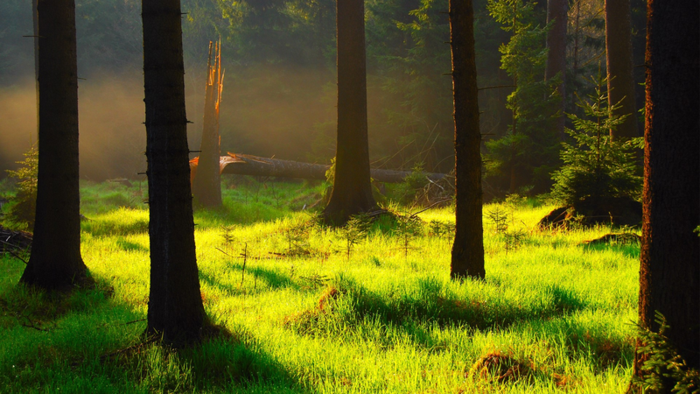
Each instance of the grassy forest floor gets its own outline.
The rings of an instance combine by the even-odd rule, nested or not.
[[[142,342],[148,299],[149,265],[148,212],[144,203],[145,183],[128,186],[116,183],[82,184],[82,255],[97,284],[95,289],[81,289],[64,298],[17,287],[25,263],[7,254],[0,257],[0,392],[74,393],[223,392],[260,393],[544,393],[623,393],[631,377],[638,291],[639,245],[580,246],[581,242],[609,233],[611,228],[538,230],[535,223],[554,207],[521,198],[484,206],[486,280],[456,283],[449,280],[453,208],[430,209],[420,214],[420,226],[405,225],[386,218],[375,223],[368,235],[349,247],[346,232],[317,225],[306,209],[321,195],[322,187],[298,183],[258,182],[249,178],[235,186],[229,180],[224,191],[225,207],[215,212],[195,212],[197,254],[204,307],[213,322],[226,327],[232,334],[180,352]],[[399,214],[412,210],[394,205]],[[507,218],[493,221],[497,213]]]

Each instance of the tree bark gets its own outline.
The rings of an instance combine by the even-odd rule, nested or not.
[[[200,204],[205,207],[214,208],[222,205],[219,164],[220,150],[219,119],[219,109],[223,84],[223,76],[221,70],[221,46],[220,41],[213,45],[210,41],[205,94],[205,102],[202,137],[197,175],[192,183],[193,193],[196,203]],[[214,62],[212,63],[212,48]]]
[[[376,203],[373,197],[370,181],[369,149],[367,119],[366,64],[364,18],[364,0],[337,0],[337,58],[338,80],[338,106],[337,141],[334,185],[329,202],[323,213],[325,220],[329,223],[338,225],[346,223],[351,215],[376,210]]]
[[[556,87],[560,98],[557,108],[560,113],[555,122],[556,133],[562,141],[565,137],[565,98],[566,56],[568,4],[568,0],[548,0],[547,5],[547,23],[554,21],[552,28],[547,35],[546,46],[548,49],[547,62],[545,70],[545,80],[550,80],[558,75],[562,82]]]
[[[485,276],[482,214],[481,157],[480,153],[481,137],[479,125],[478,91],[477,87],[473,25],[474,14],[471,0],[450,0],[449,9],[451,37],[455,134],[456,212],[456,232],[452,250],[451,277],[455,279],[466,277],[482,278]]]
[[[329,165],[307,163],[285,160],[265,158],[251,155],[237,154],[233,154],[228,156],[221,156],[220,161],[221,173],[243,175],[309,179],[322,180],[326,180],[326,173],[330,167]],[[413,173],[409,171],[402,171],[378,169],[370,169],[370,175],[373,180],[377,182],[392,183],[400,183],[408,176]],[[435,173],[425,173],[425,176],[432,181],[437,181],[444,178],[447,174]],[[194,171],[197,171],[198,164],[191,162]]]
[[[632,43],[631,11],[629,0],[605,0],[606,39],[606,53],[608,96],[610,106],[620,103],[621,107],[612,113],[619,116],[629,115],[624,122],[615,129],[610,131],[611,138],[630,138],[639,136],[635,105],[635,91]]]
[[[75,20],[75,5],[73,0],[37,0],[38,68],[38,129],[39,153],[36,216],[34,228],[34,239],[29,262],[19,282],[47,289],[64,289],[72,287],[77,281],[83,279],[87,270],[80,253],[79,136],[78,113],[76,37]]]
[[[184,86],[180,0],[142,0],[142,9],[144,49],[144,75],[146,114],[147,148],[150,217],[149,228],[151,259],[150,297],[148,307],[148,323],[146,333],[162,335],[163,341],[177,346],[199,340],[206,318],[201,297],[195,251],[192,197],[189,179],[189,173]]]
[[[648,0],[646,64],[645,177],[643,196],[643,221],[640,277],[639,317],[642,326],[658,332],[659,327],[654,321],[655,310],[665,315],[670,328],[666,335],[691,368],[700,369],[700,238],[692,232],[700,222],[700,121],[697,110],[700,106],[700,28],[697,21],[700,15],[699,3],[695,0]],[[642,359],[638,353],[635,364],[635,373],[639,376]],[[665,393],[673,388],[666,382]]]

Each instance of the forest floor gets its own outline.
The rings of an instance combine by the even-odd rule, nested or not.
[[[612,230],[608,227],[539,230],[535,224],[555,206],[517,198],[484,207],[486,280],[454,282],[448,278],[454,210],[448,207],[421,212],[418,226],[386,218],[375,222],[367,236],[351,242],[347,231],[319,226],[305,208],[318,199],[323,186],[300,183],[259,182],[250,178],[236,185],[227,180],[222,210],[195,212],[197,254],[203,303],[210,319],[233,334],[178,352],[143,340],[148,299],[149,271],[148,212],[144,203],[146,183],[127,186],[118,183],[82,184],[82,256],[97,284],[94,289],[80,289],[65,297],[31,291],[17,284],[26,264],[9,254],[0,255],[0,390],[4,393],[144,393],[153,392],[322,393],[623,393],[630,379],[637,317],[639,246],[635,244],[581,245]],[[392,204],[391,209],[404,214],[419,210]]]

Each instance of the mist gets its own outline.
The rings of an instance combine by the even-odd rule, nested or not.
[[[134,178],[137,172],[145,171],[145,139],[143,93],[142,83],[135,79],[122,78],[118,80],[106,78],[102,79],[79,80],[80,178],[98,181],[118,177]],[[11,89],[0,91],[0,119],[4,119],[0,127],[0,152],[3,168],[16,168],[15,162],[22,159],[24,154],[37,140],[36,102],[35,85],[33,79],[27,78],[21,84],[17,84]]]
[[[318,149],[327,160],[334,155],[335,109],[335,84],[323,84],[318,75],[308,71],[263,68],[244,72],[238,77],[225,80],[220,115],[221,150],[226,151],[307,161],[313,146],[322,146]],[[146,179],[141,174],[146,170],[145,148],[146,140],[143,82],[141,73],[130,76],[93,72],[90,77],[79,82],[80,175],[82,179],[97,181],[114,178]],[[27,77],[0,92],[0,170],[15,169],[25,153],[37,140],[36,105],[36,92],[33,78]],[[188,125],[188,138],[190,150],[197,151],[200,145],[204,99],[204,81],[192,70],[186,73],[186,94],[187,116],[192,123]]]

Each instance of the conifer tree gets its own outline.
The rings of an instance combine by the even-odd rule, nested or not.
[[[191,343],[200,339],[206,319],[201,296],[195,250],[193,217],[187,137],[187,124],[185,104],[184,69],[182,51],[180,0],[142,0],[144,52],[144,79],[146,114],[149,208],[150,216],[149,227],[151,262],[150,297],[149,295],[147,333],[161,335],[164,341],[176,345]]]
[[[79,172],[77,56],[74,0],[38,0],[37,30],[38,104],[39,145],[36,210],[32,248],[29,262],[19,282],[47,289],[63,289],[72,287],[86,275],[87,269],[82,259],[80,249],[80,209]]]

